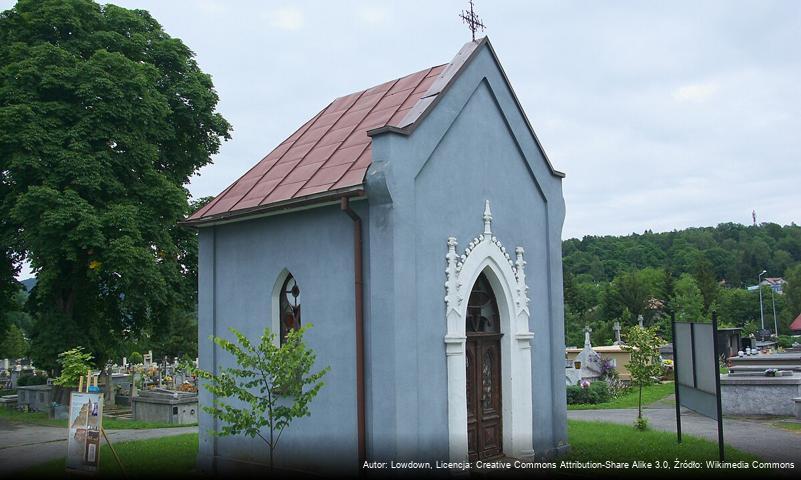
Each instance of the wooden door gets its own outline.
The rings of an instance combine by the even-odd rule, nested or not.
[[[469,459],[472,461],[502,456],[502,410],[501,387],[501,358],[499,318],[496,301],[490,285],[485,276],[481,273],[471,293],[466,322],[467,341],[466,346],[466,377],[468,444]]]

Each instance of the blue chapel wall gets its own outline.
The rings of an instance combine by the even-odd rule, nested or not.
[[[373,137],[373,164],[368,172],[368,197],[370,202],[371,286],[373,294],[371,310],[370,364],[373,369],[368,397],[369,450],[378,458],[448,458],[447,377],[443,337],[446,333],[444,297],[446,238],[456,236],[460,251],[483,230],[482,216],[485,198],[491,201],[494,234],[511,253],[517,245],[525,248],[531,313],[532,353],[533,449],[539,454],[552,454],[566,444],[566,411],[564,385],[564,331],[562,297],[561,230],[565,212],[560,178],[552,174],[513,99],[488,49],[484,47],[443,95],[438,104],[409,137],[387,132]]]
[[[234,327],[252,339],[257,339],[265,328],[271,325],[273,288],[280,273],[286,269],[295,277],[301,289],[302,323],[314,325],[307,335],[308,344],[317,354],[316,370],[331,365],[331,371],[324,377],[325,385],[311,404],[311,417],[296,420],[283,434],[276,452],[276,464],[305,470],[335,472],[344,465],[354,469],[357,463],[356,434],[353,243],[353,221],[336,205],[200,229],[199,326],[199,344],[201,368],[208,370],[233,365],[233,357],[210,342],[210,334],[232,338],[227,327]],[[267,450],[262,440],[243,437],[213,437],[214,419],[201,411],[199,464],[204,471],[224,471],[250,463],[267,463]],[[368,228],[367,202],[357,201],[351,204],[363,219],[363,229]],[[202,405],[211,404],[210,394],[201,389]]]
[[[368,202],[353,202],[364,220],[365,262],[365,300],[367,445],[369,459],[406,458],[440,460],[448,458],[446,370],[444,350],[444,257],[448,235],[457,237],[460,252],[482,229],[483,201],[491,200],[494,232],[511,252],[518,245],[525,247],[531,312],[534,450],[545,455],[566,442],[561,252],[561,229],[564,213],[560,179],[552,175],[488,50],[484,48],[454,81],[435,108],[410,137],[385,133],[373,137],[373,162],[367,179]],[[226,355],[207,341],[210,333],[224,334],[231,325],[255,337],[270,321],[272,288],[279,273],[286,267],[298,280],[303,291],[303,321],[315,323],[309,335],[310,346],[317,351],[319,366],[332,365],[325,387],[312,405],[312,417],[295,422],[282,438],[277,461],[309,470],[333,471],[356,466],[356,432],[352,222],[336,205],[201,229],[200,238],[199,318],[201,367],[208,370],[226,361]],[[202,412],[199,465],[209,471],[215,454],[222,469],[233,460],[266,462],[266,450],[260,440],[211,437],[207,432],[214,427],[213,419]],[[210,404],[209,393],[201,391],[201,402]],[[300,457],[311,451],[315,457]]]

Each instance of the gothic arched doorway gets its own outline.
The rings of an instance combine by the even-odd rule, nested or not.
[[[468,455],[470,461],[501,456],[503,451],[502,438],[501,359],[501,339],[500,318],[497,301],[490,283],[485,274],[481,273],[474,284],[469,297],[465,322],[466,332],[466,376]]]

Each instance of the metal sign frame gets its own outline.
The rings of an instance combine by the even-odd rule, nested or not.
[[[718,343],[718,324],[717,313],[713,311],[711,324],[694,322],[676,322],[674,313],[672,314],[671,323],[673,343],[674,377],[675,402],[678,444],[682,442],[681,421],[680,410],[682,406],[708,417],[717,420],[718,434],[718,445],[720,461],[724,461],[723,417],[722,413],[719,365],[720,349]],[[696,354],[700,349],[703,354],[704,345],[699,349],[696,342],[696,333],[703,328],[711,328],[712,345],[714,358],[713,359],[714,393],[710,392],[711,381],[708,365],[702,367],[702,381],[703,385],[699,387],[699,364],[696,360],[709,361],[708,358],[696,358]],[[692,384],[684,383],[680,380],[680,373],[684,367],[691,367]],[[689,329],[689,338],[685,338],[680,342],[677,333],[677,325],[681,326],[683,330]],[[679,348],[680,343],[686,343],[689,339],[689,353]],[[714,402],[710,409],[710,402]]]

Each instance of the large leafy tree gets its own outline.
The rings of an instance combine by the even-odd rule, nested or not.
[[[605,311],[610,318],[622,316],[624,310],[628,311],[633,322],[636,322],[639,315],[644,314],[648,304],[648,300],[652,297],[649,282],[639,271],[634,270],[622,273],[610,284],[606,297]]]
[[[191,253],[193,237],[175,224],[189,212],[186,185],[190,176],[207,163],[229,133],[230,126],[215,109],[218,101],[210,77],[199,69],[189,48],[178,39],[171,38],[147,12],[94,3],[89,0],[21,0],[11,9],[0,13],[0,216],[6,245],[5,262],[13,266],[23,256],[29,260],[39,282],[28,303],[38,318],[31,350],[40,365],[51,366],[58,353],[78,344],[88,347],[101,362],[128,334],[164,323],[194,307],[194,260]]]
[[[704,304],[704,299],[702,293],[693,277],[688,274],[683,274],[675,284],[674,295],[670,302],[677,319],[684,322],[697,322],[702,321],[705,317],[703,310]]]
[[[15,359],[23,357],[27,354],[28,348],[28,343],[21,329],[16,325],[12,323],[0,338],[0,358],[4,358]]]

